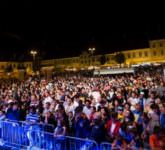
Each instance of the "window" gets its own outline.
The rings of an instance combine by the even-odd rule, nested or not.
[[[161,55],[164,55],[164,51],[162,49],[161,51]]]
[[[13,68],[17,67],[15,66],[17,65],[13,64]]]
[[[134,52],[133,54],[133,58],[135,58],[136,57]]]
[[[156,47],[155,44],[152,44],[152,47],[155,48]]]
[[[153,51],[153,54],[155,57],[157,53],[155,52],[157,51]]]
[[[142,57],[142,52],[139,52],[139,57]]]
[[[144,53],[146,58],[147,56],[148,58],[148,52],[146,51]]]
[[[131,56],[129,52],[128,54],[128,58],[131,58]]]
[[[160,47],[163,47],[163,43],[160,43]]]

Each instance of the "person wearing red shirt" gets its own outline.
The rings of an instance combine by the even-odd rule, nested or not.
[[[114,111],[111,115],[111,119],[109,120],[105,126],[105,127],[107,131],[108,136],[108,140],[111,142],[113,142],[114,138],[118,136],[120,127],[120,123],[117,119],[117,113],[115,112]]]

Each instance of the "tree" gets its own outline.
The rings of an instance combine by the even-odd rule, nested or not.
[[[121,67],[121,64],[125,62],[126,59],[124,54],[122,53],[117,53],[114,58],[117,63],[120,64]]]
[[[100,58],[100,64],[103,65],[106,63],[106,59],[105,55],[102,55]]]

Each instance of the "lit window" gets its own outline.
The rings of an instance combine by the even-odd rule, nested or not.
[[[145,57],[148,57],[148,52],[147,51],[143,52],[145,53]]]
[[[135,58],[136,57],[134,52],[133,54],[133,58]]]
[[[131,56],[129,52],[128,54],[128,58],[131,58]]]
[[[142,52],[139,52],[139,57],[142,57]]]
[[[162,49],[161,51],[161,55],[164,55],[164,51]]]
[[[156,54],[156,50],[155,52],[154,50],[153,55],[156,56],[157,52]]]

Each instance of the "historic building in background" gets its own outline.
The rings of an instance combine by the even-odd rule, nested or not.
[[[41,61],[41,73],[45,74],[48,76],[53,72],[51,71],[60,72],[67,71],[86,70],[104,68],[118,67],[119,65],[115,59],[115,56],[120,52],[110,53],[112,54],[99,55],[95,55],[87,52],[83,52],[80,56],[76,57],[62,58],[58,59],[44,60]],[[149,41],[149,48],[137,49],[129,50],[125,50],[121,52],[124,56],[125,58],[125,62],[120,65],[126,67],[131,67],[135,65],[139,65],[155,63],[159,64],[165,62],[165,39],[160,39],[162,40],[155,40]],[[11,76],[17,78],[21,78],[22,74],[29,74],[29,75],[33,73],[33,67],[34,63],[29,61],[30,62],[0,62],[0,77],[6,77]]]
[[[59,59],[45,60],[41,62],[42,67],[42,71],[45,72],[48,70],[52,70],[53,69],[58,72],[59,71],[75,70],[96,69],[102,67],[116,67],[120,65],[114,59],[118,52],[110,54],[100,55],[91,55],[90,53],[86,52],[85,52],[78,57],[62,58]],[[125,57],[125,61],[122,65],[122,66],[129,67],[136,65],[150,64],[153,63],[164,63],[165,61],[165,39],[161,39],[163,40],[157,40],[149,41],[149,48],[137,49],[129,50],[125,50],[120,53],[123,53]],[[104,55],[105,59],[105,63],[103,64],[101,63],[101,59]]]

